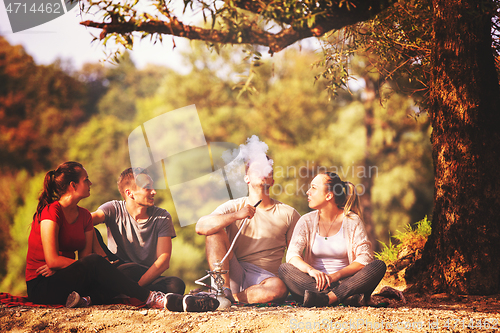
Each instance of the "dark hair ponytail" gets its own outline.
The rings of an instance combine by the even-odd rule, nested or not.
[[[324,174],[328,177],[326,184],[328,191],[334,194],[335,203],[339,209],[343,209],[346,216],[351,212],[356,213],[362,220],[362,213],[360,208],[360,204],[355,185],[353,183],[346,181],[342,181],[339,176],[335,173],[331,172],[327,172]]]
[[[54,170],[47,172],[44,178],[43,189],[39,197],[35,217],[39,218],[42,211],[46,206],[60,199],[63,194],[66,193],[67,189],[71,182],[78,183],[80,178],[83,167],[79,162],[65,162],[60,165]]]

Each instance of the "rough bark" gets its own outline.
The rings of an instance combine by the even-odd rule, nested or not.
[[[407,272],[407,279],[416,284],[410,289],[430,292],[446,292],[454,294],[490,294],[499,292],[500,245],[500,173],[497,165],[500,161],[500,92],[491,45],[491,20],[493,1],[461,0],[434,0],[434,41],[430,106],[430,115],[433,128],[432,138],[435,179],[434,209],[432,221],[432,233],[425,247],[422,258]]]

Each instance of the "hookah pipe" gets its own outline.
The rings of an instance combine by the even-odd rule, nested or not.
[[[249,220],[248,216],[244,220],[240,228],[234,238],[227,252],[221,261],[214,262],[214,270],[212,271],[206,270],[208,274],[201,278],[195,281],[196,284],[201,285],[217,292],[217,298],[220,303],[218,309],[223,309],[227,308],[231,306],[231,302],[226,298],[223,292],[223,285],[225,281],[222,275],[228,272],[227,270],[222,270],[222,266],[224,262],[233,248],[237,239]],[[209,277],[213,277],[217,288],[215,288],[203,282],[201,282]],[[256,207],[260,204],[262,200],[260,200],[253,206]]]

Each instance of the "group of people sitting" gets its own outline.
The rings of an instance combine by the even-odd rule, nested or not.
[[[68,307],[81,307],[93,304],[110,304],[120,295],[135,298],[152,308],[165,308],[171,311],[202,312],[216,310],[220,302],[209,293],[185,294],[185,283],[178,277],[161,275],[168,270],[172,251],[172,240],[176,235],[170,213],[154,205],[155,189],[146,169],[128,168],[119,176],[118,189],[124,200],[107,202],[92,213],[78,205],[80,200],[89,196],[92,184],[84,167],[79,162],[66,162],[46,174],[43,188],[33,220],[29,240],[26,270],[27,295],[32,302],[42,304],[64,304]],[[283,302],[289,294],[308,308],[347,303],[363,305],[371,303],[370,296],[385,274],[386,267],[383,261],[375,260],[364,226],[355,187],[351,182],[343,182],[336,173],[319,174],[312,181],[307,194],[309,206],[313,211],[302,216],[293,208],[270,197],[270,187],[274,184],[273,173],[262,175],[262,165],[248,160],[244,179],[248,187],[248,196],[228,201],[220,206],[212,214],[199,218],[195,232],[206,237],[206,254],[210,269],[225,256],[241,226],[248,220],[227,258],[223,263],[224,293],[230,301],[244,303]],[[107,245],[94,225],[105,223],[107,230]],[[281,262],[287,248],[286,263]],[[253,205],[261,200],[257,208]]]

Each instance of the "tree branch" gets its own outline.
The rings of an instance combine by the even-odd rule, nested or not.
[[[321,30],[325,33],[329,31],[342,28],[346,26],[370,19],[393,4],[397,0],[338,0],[331,6],[322,6],[320,10],[321,14],[313,12],[317,10],[315,2],[309,13],[301,13],[303,23],[304,21],[304,15],[315,16],[316,22],[312,27]],[[286,24],[293,25],[297,23],[292,17],[286,17],[287,8],[277,1],[234,0],[233,2],[235,7],[249,11],[255,14],[263,14],[272,19],[278,18],[279,22]]]
[[[169,22],[158,20],[151,20],[144,22],[135,22],[133,19],[127,22],[119,22],[113,21],[109,23],[102,22],[86,21],[79,23],[85,26],[102,29],[100,36],[101,41],[109,34],[115,33],[122,34],[127,34],[135,31],[140,32],[165,34],[174,36],[187,38],[193,40],[200,40],[217,43],[238,44],[256,44],[269,47],[271,54],[280,51],[299,40],[316,35],[312,29],[295,30],[291,28],[285,29],[276,34],[269,33],[265,31],[248,28],[239,35],[233,32],[200,28],[196,26],[186,25],[177,20],[173,20]]]
[[[252,24],[239,30],[225,30],[207,29],[190,25],[185,25],[175,17],[168,17],[168,21],[149,17],[147,21],[138,21],[133,18],[126,22],[120,21],[111,15],[111,22],[101,22],[87,21],[81,22],[81,25],[102,29],[100,36],[101,41],[109,34],[128,34],[134,32],[157,33],[216,43],[241,44],[256,44],[268,47],[271,54],[278,52],[298,41],[313,36],[319,37],[325,33],[362,21],[369,19],[392,4],[395,0],[348,0],[351,7],[347,8],[345,1],[342,7],[333,6],[321,14],[314,16],[314,23],[309,26],[306,22],[289,19],[281,19],[280,23],[290,25],[277,33],[271,33],[259,28]],[[279,17],[284,12],[284,8],[272,3],[268,6],[275,6],[267,8],[265,3],[246,0],[239,0],[234,3],[238,8],[250,11],[259,15],[266,11],[266,18],[272,13],[277,14],[270,16]]]

